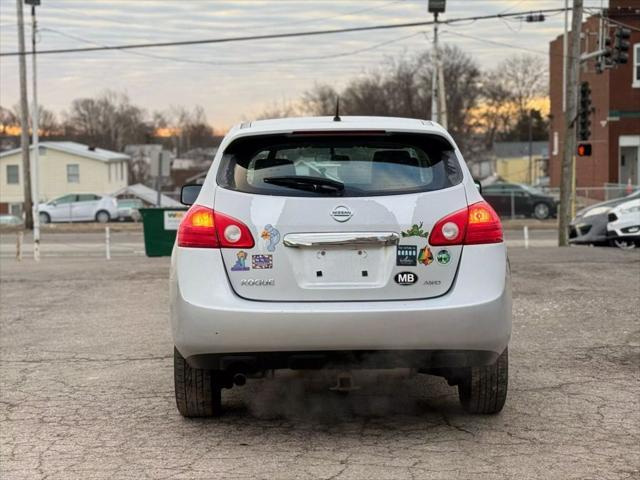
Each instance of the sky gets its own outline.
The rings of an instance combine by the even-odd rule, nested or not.
[[[123,52],[94,52],[41,56],[38,60],[39,103],[59,114],[66,109],[74,98],[95,96],[108,89],[127,93],[133,102],[149,111],[164,110],[173,105],[202,106],[213,128],[222,131],[237,122],[253,118],[266,108],[294,100],[315,84],[329,84],[339,89],[352,79],[378,68],[387,61],[428,48],[432,37],[432,26],[391,30],[208,45],[156,48]],[[38,10],[38,49],[69,48],[86,46],[171,41],[341,28],[432,20],[425,0],[135,0],[43,0]],[[550,14],[543,23],[529,23],[519,20],[492,19],[441,27],[441,42],[456,45],[474,57],[483,69],[491,69],[510,54],[529,53],[547,58],[548,43],[563,32],[564,14]],[[564,0],[447,0],[446,19],[564,7]],[[18,57],[0,57],[0,105],[10,107],[18,103]],[[16,0],[0,0],[0,52],[17,51]],[[607,7],[608,0],[585,0],[585,7]],[[26,31],[28,46],[30,42],[30,10],[25,10],[29,26]]]

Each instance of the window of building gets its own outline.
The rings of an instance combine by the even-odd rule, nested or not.
[[[633,79],[632,86],[635,88],[640,88],[640,43],[635,43],[633,50],[634,63],[633,64]]]
[[[19,184],[19,166],[17,165],[6,165],[7,184],[15,184],[15,185]]]
[[[9,214],[18,217],[22,217],[23,205],[22,203],[12,203],[10,204],[9,205]]]
[[[66,169],[67,167],[67,182],[70,183],[79,183],[79,165],[77,164],[67,164]]]

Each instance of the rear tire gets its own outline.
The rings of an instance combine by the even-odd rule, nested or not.
[[[533,211],[533,215],[536,219],[540,220],[544,220],[550,217],[550,210],[549,206],[545,203],[538,203],[534,205]]]
[[[213,372],[209,370],[191,368],[186,361],[174,346],[174,377],[176,402],[178,410],[182,416],[191,418],[196,417],[206,417],[219,416],[221,413],[221,386],[215,382]]]
[[[508,347],[498,358],[496,362],[492,365],[469,368],[463,376],[458,385],[459,397],[463,407],[467,412],[477,414],[495,414],[501,411],[505,403],[507,394],[508,384]]]
[[[107,223],[111,220],[110,214],[106,211],[102,210],[97,212],[95,216],[95,220],[99,223]]]

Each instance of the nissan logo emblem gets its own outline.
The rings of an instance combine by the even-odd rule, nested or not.
[[[345,222],[349,220],[353,215],[352,211],[348,207],[341,205],[342,206],[337,206],[332,210],[330,214],[333,219],[339,222]]]

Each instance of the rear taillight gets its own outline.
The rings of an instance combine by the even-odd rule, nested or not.
[[[495,211],[488,203],[482,201],[469,206],[469,212],[467,230],[465,240],[465,244],[476,244],[499,243],[503,241],[503,232],[501,222],[499,217]]]
[[[181,222],[178,230],[177,239],[178,246],[196,248],[252,248],[255,243],[249,229],[245,224],[234,218],[200,205],[195,205],[190,208]]]
[[[503,235],[501,223],[497,214],[488,203],[481,201],[451,214],[436,222],[429,238],[429,243],[434,246],[456,245],[465,244],[469,245],[478,244],[499,243],[503,241]]]
[[[245,248],[249,249],[254,247],[255,243],[252,235],[248,227],[242,222],[230,216],[218,212],[214,212],[214,221],[218,239],[221,248]]]
[[[464,208],[449,215],[436,222],[429,237],[429,244],[435,246],[462,244],[465,236],[468,219],[468,208]]]

